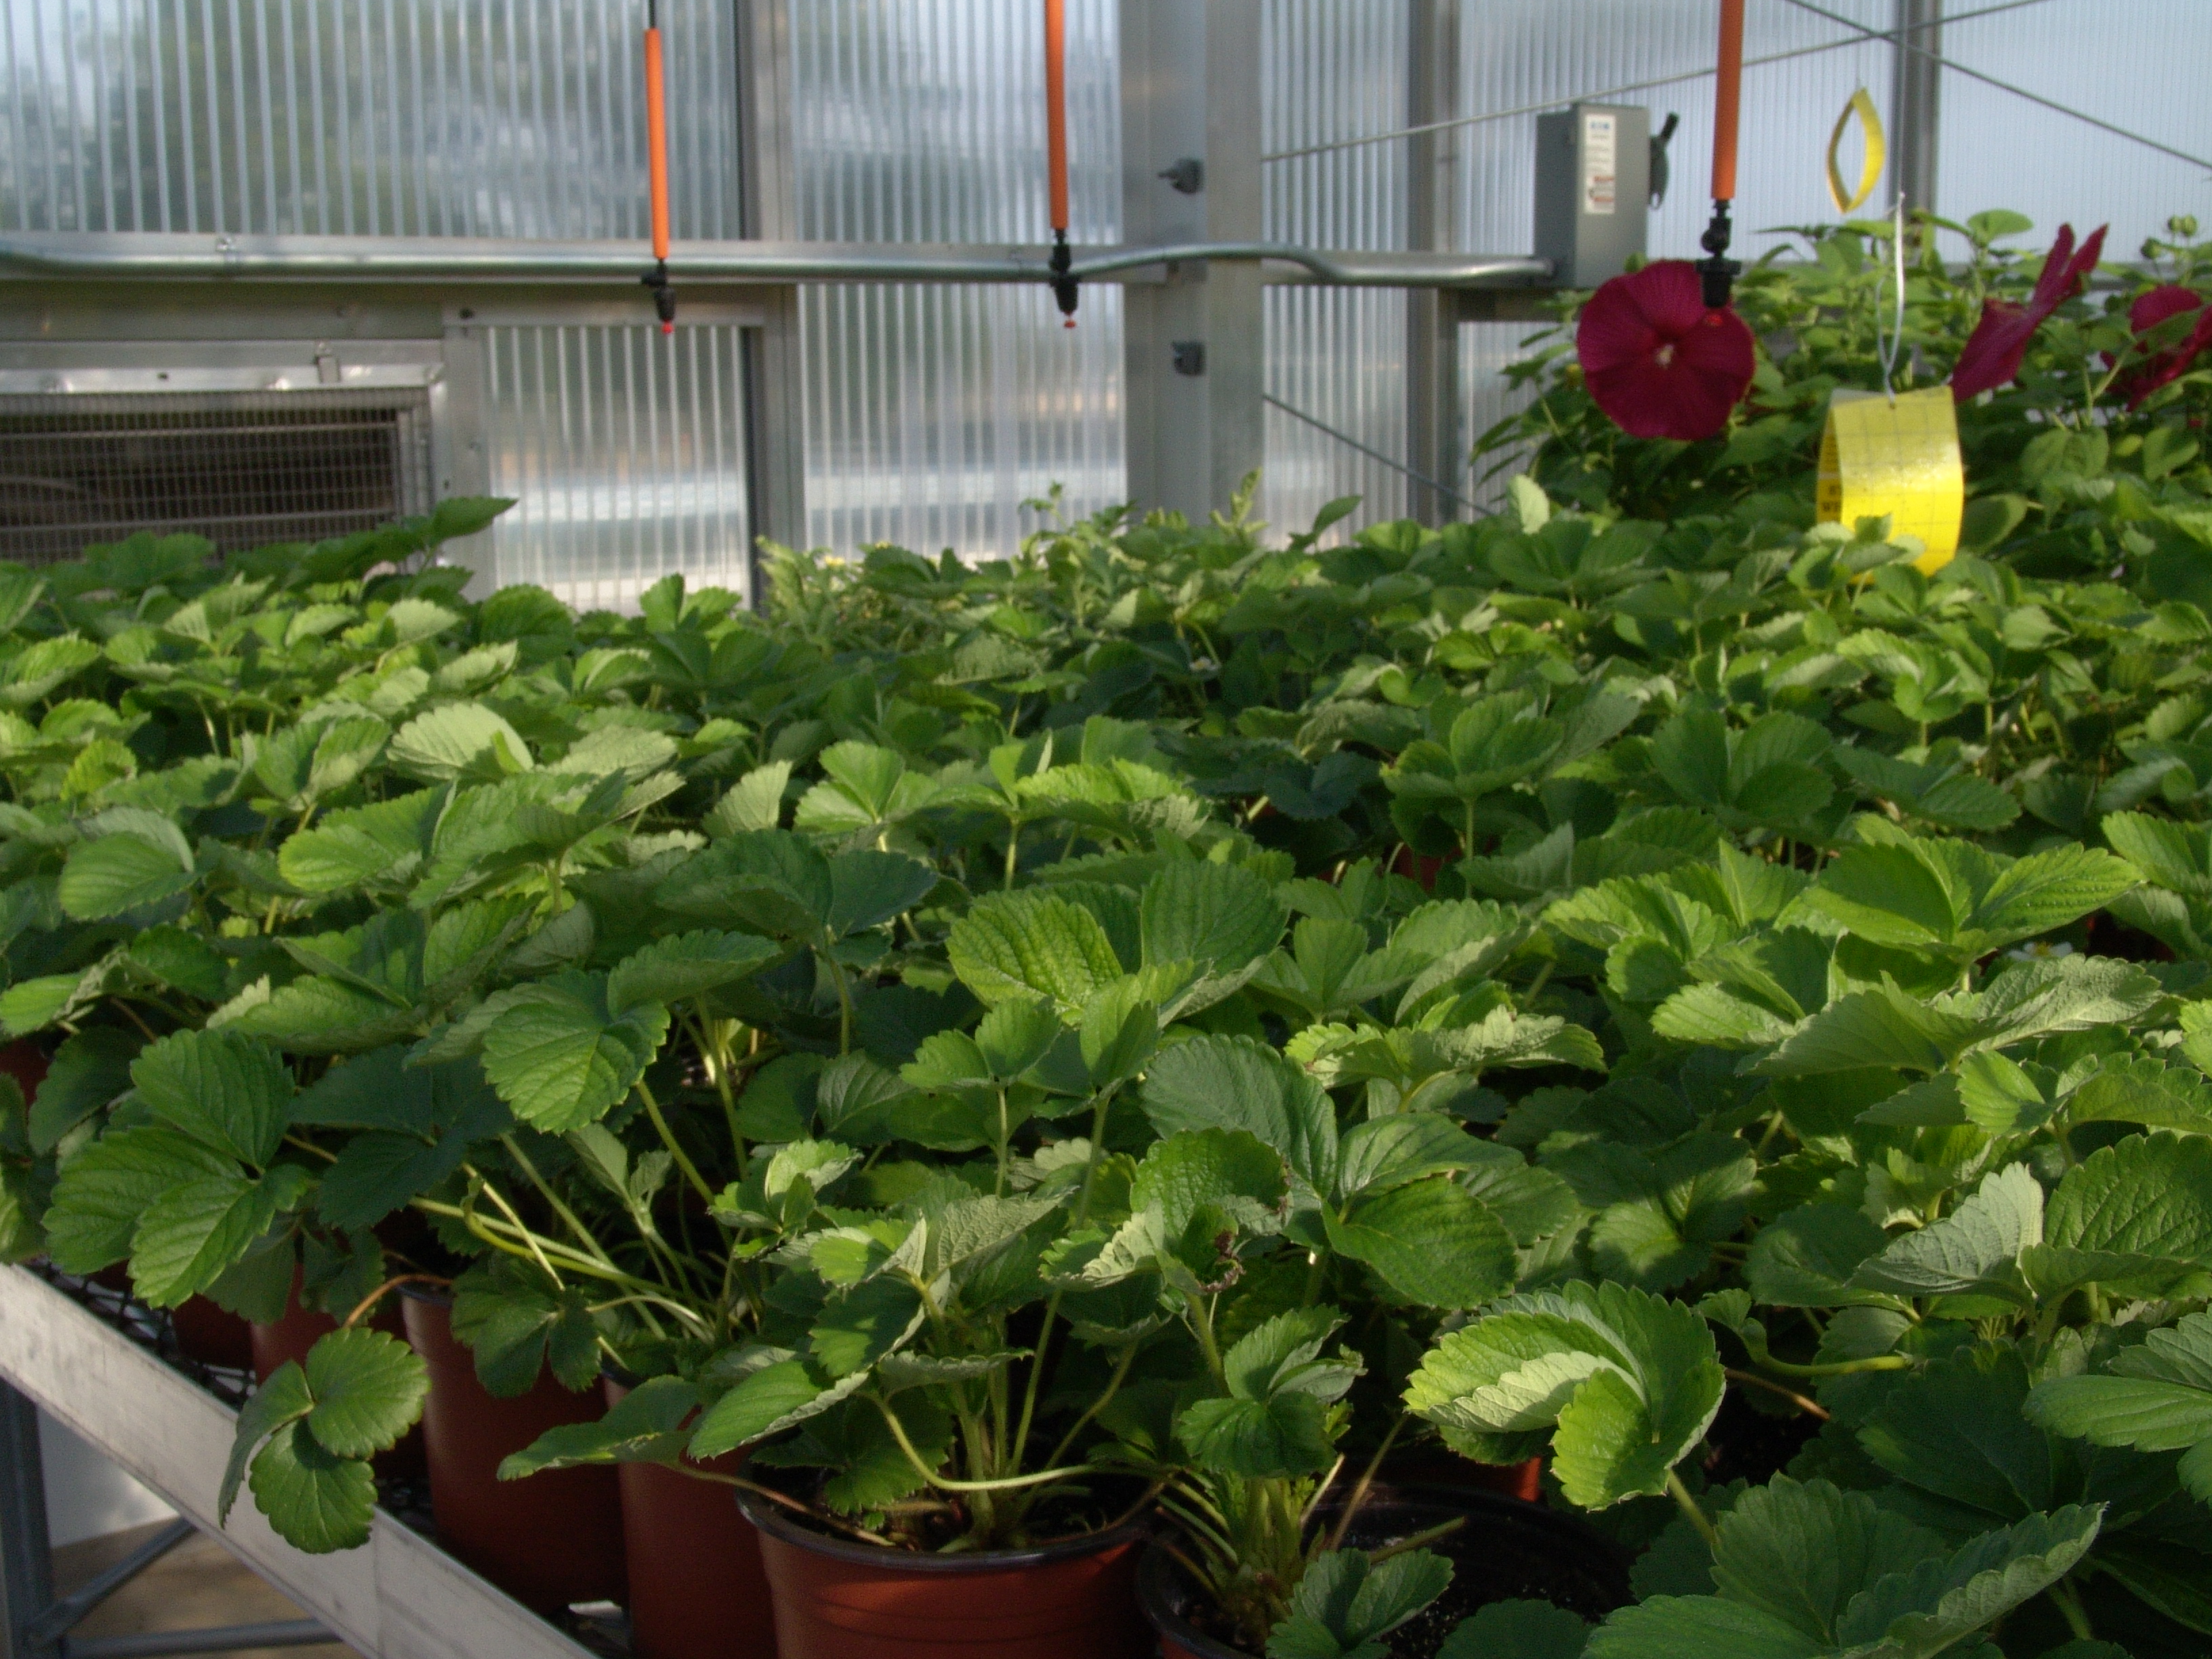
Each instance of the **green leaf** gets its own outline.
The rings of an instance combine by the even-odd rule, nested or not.
[[[1437,1659],[1581,1659],[1593,1632],[1580,1615],[1547,1601],[1517,1599],[1488,1602],[1457,1626],[1437,1650]]]
[[[2021,1356],[2013,1349],[1992,1345],[1966,1351],[1897,1379],[1858,1432],[1859,1443],[1875,1462],[1905,1484],[1995,1521],[2008,1521],[2048,1508],[2055,1501],[2057,1474],[2051,1441],[2021,1415],[2030,1383]]]
[[[2025,1165],[2012,1165],[1989,1176],[1955,1211],[1928,1227],[1903,1235],[1858,1267],[1850,1282],[1851,1288],[1909,1297],[1975,1296],[2025,1305],[2033,1300],[2021,1273],[2020,1258],[2026,1249],[2044,1241],[2045,1205],[2042,1188]]]
[[[109,1027],[91,1027],[66,1040],[55,1052],[29,1110],[27,1130],[33,1152],[50,1152],[66,1133],[89,1115],[108,1105],[131,1085],[130,1065],[143,1044],[135,1034]]]
[[[1809,1659],[1832,1651],[1829,1645],[1763,1611],[1717,1597],[1660,1595],[1616,1612],[1589,1639],[1584,1659]]]
[[[1554,1468],[1571,1501],[1592,1509],[1662,1490],[1669,1469],[1700,1440],[1719,1407],[1726,1381],[1705,1320],[1686,1307],[1626,1286],[1575,1283],[1552,1292],[1508,1298],[1432,1347],[1412,1376],[1404,1398],[1410,1410],[1448,1431],[1491,1437],[1555,1427]]]
[[[1982,1026],[1971,1016],[1925,1005],[1890,984],[1850,994],[1831,1003],[1756,1066],[1758,1073],[1780,1078],[1804,1077],[1872,1067],[1933,1073],[1942,1070],[1982,1035]]]
[[[45,1222],[52,1259],[64,1271],[88,1275],[125,1258],[143,1216],[166,1192],[201,1181],[237,1177],[233,1159],[165,1125],[151,1125],[111,1132],[76,1153],[64,1164]]]
[[[953,925],[946,946],[951,964],[963,983],[988,1006],[1015,999],[1042,998],[1072,1017],[1103,989],[1122,978],[1125,969],[1101,923],[1088,909],[1053,894],[1026,891],[984,897]]]
[[[282,1537],[310,1555],[356,1548],[368,1541],[377,1496],[373,1475],[367,1462],[339,1456],[322,1447],[302,1420],[288,1424],[274,1432],[253,1462],[249,1484],[258,1505]]]
[[[1436,1601],[1450,1583],[1454,1571],[1449,1561],[1429,1550],[1412,1550],[1376,1562],[1362,1550],[1326,1551],[1315,1558],[1292,1594],[1290,1614],[1269,1634],[1267,1659],[1386,1659],[1389,1650],[1379,1639]]]
[[[132,1237],[131,1272],[136,1291],[152,1306],[173,1308],[207,1288],[268,1232],[278,1217],[301,1203],[313,1183],[305,1170],[283,1164],[258,1180],[248,1180],[233,1170],[167,1188],[147,1207]]]
[[[1370,1119],[1353,1126],[1341,1141],[1340,1188],[1346,1196],[1403,1185],[1434,1174],[1453,1172],[1492,1164],[1496,1149],[1492,1144],[1477,1141],[1454,1121],[1437,1112],[1409,1111]]]
[[[2050,1197],[2045,1224],[2045,1242],[2065,1249],[2163,1258],[2212,1267],[2212,1140],[2160,1133],[2130,1138],[2092,1154],[2064,1176]]]
[[[1176,1420],[1176,1433],[1196,1465],[1209,1473],[1250,1480],[1285,1479],[1324,1474],[1335,1459],[1334,1445],[1328,1428],[1324,1403],[1311,1395],[1292,1392],[1266,1399],[1207,1399],[1193,1403]]]
[[[1911,1571],[1923,1562],[1948,1553],[1942,1536],[1879,1507],[1869,1493],[1844,1492],[1823,1480],[1801,1485],[1785,1475],[1745,1492],[1718,1523],[1711,1575],[1723,1598],[1767,1613],[1826,1644],[1838,1644],[1838,1626],[1854,1597],[1892,1574]]]
[[[926,864],[905,855],[872,850],[841,853],[830,860],[831,897],[826,918],[828,931],[841,939],[888,923],[920,903],[938,884],[938,873]]]
[[[793,768],[789,761],[777,761],[747,773],[725,793],[701,824],[707,835],[717,838],[756,830],[773,830],[779,827],[784,796]]]
[[[80,920],[98,920],[121,915],[185,891],[195,879],[194,864],[188,853],[180,860],[174,846],[125,831],[81,842],[72,848],[60,878],[59,899],[65,914]]]
[[[1517,1271],[1512,1239],[1502,1223],[1480,1201],[1447,1176],[1438,1176],[1356,1198],[1341,1214],[1325,1212],[1327,1235],[1334,1249],[1371,1267],[1394,1300],[1421,1306],[1455,1310],[1479,1307],[1511,1287]]]
[[[878,1359],[903,1346],[921,1328],[927,1314],[918,1286],[907,1279],[884,1273],[833,1294],[814,1322],[809,1336],[809,1347],[823,1374],[835,1381],[866,1370]]]
[[[483,1032],[483,1073],[519,1118],[547,1133],[562,1133],[597,1121],[627,1097],[654,1057],[667,1033],[670,1018],[666,1006],[652,1002],[619,1011],[609,1007],[609,978],[569,971],[503,994],[506,1006]]]
[[[306,1382],[316,1401],[306,1421],[313,1436],[327,1450],[340,1457],[363,1458],[390,1449],[420,1417],[429,1384],[427,1367],[408,1345],[383,1332],[359,1328],[335,1331],[320,1337],[310,1350],[305,1366]]]
[[[1250,1038],[1205,1036],[1173,1045],[1155,1057],[1143,1084],[1139,1103],[1156,1132],[1164,1136],[1204,1127],[1242,1129],[1271,1147],[1281,1149],[1293,1170],[1318,1193],[1330,1194],[1337,1185],[1338,1144],[1334,1107],[1319,1085],[1278,1050]]]
[[[448,790],[433,787],[362,807],[331,812],[314,827],[289,836],[278,853],[277,866],[283,879],[306,894],[343,892],[368,885],[395,885],[411,880],[430,851],[434,830],[450,797]]]
[[[316,1403],[300,1364],[288,1359],[258,1385],[240,1412],[219,1492],[218,1522],[226,1522],[246,1474],[249,1460],[264,1441],[278,1430],[305,1417]]]
[[[527,1267],[507,1258],[495,1258],[489,1266],[472,1268],[456,1281],[451,1320],[454,1338],[473,1351],[476,1373],[489,1392],[500,1398],[514,1398],[528,1393],[548,1366],[562,1386],[575,1392],[594,1384],[599,1370],[598,1334],[583,1294],[573,1287],[556,1292],[544,1287]]]
[[[1813,1203],[1787,1212],[1758,1232],[1744,1268],[1753,1299],[1771,1306],[1823,1308],[1849,1306],[1883,1298],[1849,1288],[1852,1275],[1864,1261],[1883,1250],[1887,1242],[1883,1231],[1857,1208],[1832,1203]]]
[[[1907,1659],[1927,1659],[1981,1629],[2061,1579],[2087,1553],[2100,1530],[2102,1508],[2069,1505],[2046,1515],[2034,1515],[2003,1529],[1982,1534],[1952,1556],[1926,1560],[1908,1572],[1892,1574],[1855,1599],[1840,1621],[1838,1634],[1844,1644],[1882,1643],[1881,1651]]]
[[[606,999],[612,1010],[624,1013],[643,1004],[679,1002],[744,977],[781,953],[770,941],[747,935],[701,931],[661,938],[624,959],[610,972]]]
[[[871,1373],[862,1369],[832,1384],[818,1380],[805,1364],[794,1358],[777,1361],[751,1373],[704,1411],[692,1434],[688,1451],[695,1459],[708,1460],[773,1436],[827,1411],[866,1384]]]
[[[534,763],[525,740],[506,720],[482,703],[450,703],[422,714],[399,730],[390,740],[388,757],[392,768],[402,774],[429,783],[460,781],[495,781],[533,768]]]
[[[547,1469],[632,1462],[676,1462],[688,1438],[683,1426],[701,1406],[701,1389],[677,1375],[649,1378],[628,1392],[597,1421],[560,1425],[544,1432],[525,1449],[508,1455],[499,1466],[498,1477],[501,1481],[523,1479]]]
[[[1268,954],[1277,946],[1287,914],[1268,884],[1246,867],[1191,860],[1168,864],[1146,884],[1140,902],[1142,957],[1145,965],[1194,961],[1217,975],[1226,975]]]
[[[179,1031],[145,1048],[131,1064],[131,1076],[141,1102],[156,1115],[208,1146],[253,1166],[265,1165],[281,1146],[295,1090],[289,1070],[276,1052],[256,1039],[231,1030]]]
[[[1239,1218],[1248,1228],[1263,1228],[1285,1200],[1286,1191],[1281,1153],[1248,1132],[1215,1128],[1175,1133],[1153,1144],[1139,1166],[1130,1192],[1133,1211],[1157,1210],[1170,1237],[1179,1233],[1204,1208],[1221,1209]]]

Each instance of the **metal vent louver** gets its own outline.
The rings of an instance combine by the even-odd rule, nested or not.
[[[290,391],[0,395],[0,557],[30,564],[76,556],[87,544],[116,541],[139,531],[200,533],[223,552],[276,543],[311,541],[374,527],[432,505],[428,392],[408,387]]]

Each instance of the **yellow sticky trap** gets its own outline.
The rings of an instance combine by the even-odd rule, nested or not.
[[[1958,549],[1964,501],[1964,474],[1953,397],[1948,386],[1939,386],[1895,396],[1839,389],[1833,393],[1819,459],[1816,514],[1820,522],[1855,526],[1861,518],[1890,516],[1894,532],[1913,534],[1927,550],[1914,565],[1923,574],[1930,574],[1951,561]]]
[[[1869,92],[1862,86],[1852,95],[1834,125],[1826,154],[1826,173],[1829,192],[1838,214],[1849,214],[1860,207],[1874,194],[1886,161],[1886,132]],[[1863,157],[1861,179],[1856,192],[1847,192],[1840,169],[1838,149],[1853,114],[1858,115],[1863,135]]]

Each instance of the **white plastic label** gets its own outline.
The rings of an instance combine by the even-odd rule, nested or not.
[[[1585,112],[1582,125],[1581,165],[1582,211],[1593,216],[1613,216],[1617,208],[1617,118],[1611,113]]]

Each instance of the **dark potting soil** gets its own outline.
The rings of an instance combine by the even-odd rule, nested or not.
[[[1040,1498],[1030,1510],[1024,1534],[994,1546],[1002,1549],[1031,1549],[1061,1543],[1122,1523],[1145,1493],[1145,1483],[1133,1477],[1107,1476],[1079,1483],[1070,1481]],[[972,1525],[972,1515],[957,1494],[943,1494],[942,1503],[928,1493],[917,1493],[896,1512],[878,1517],[845,1516],[902,1548],[921,1553],[937,1553],[959,1543]],[[777,1505],[781,1517],[799,1528],[843,1543],[866,1543],[851,1530],[829,1522],[833,1513],[823,1501],[823,1490],[832,1477],[830,1472],[806,1468],[775,1468],[754,1457],[744,1469],[747,1479],[814,1507],[815,1516]]]
[[[1741,1478],[1753,1485],[1762,1484],[1783,1469],[1820,1431],[1820,1420],[1807,1413],[1778,1414],[1750,1403],[1743,1389],[1730,1389],[1724,1396],[1720,1412],[1708,1431],[1701,1467],[1709,1483],[1720,1486]],[[1789,1402],[1776,1395],[1773,1403],[1789,1412]]]

